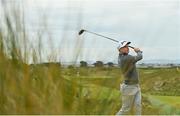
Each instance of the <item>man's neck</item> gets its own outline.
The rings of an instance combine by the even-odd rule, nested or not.
[[[121,55],[128,55],[128,53],[118,53]]]

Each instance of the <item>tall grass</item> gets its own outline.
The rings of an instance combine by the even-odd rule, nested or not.
[[[53,64],[48,66],[29,65],[28,63],[32,60],[32,64],[36,64],[42,61],[41,59],[42,55],[42,37],[41,33],[37,34],[38,44],[37,42],[38,47],[33,47],[34,45],[29,44],[29,40],[27,31],[24,23],[23,10],[15,6],[7,6],[4,2],[0,1],[2,2],[1,7],[3,14],[1,18],[1,22],[2,26],[0,28],[0,94],[1,92],[0,99],[0,114],[61,114],[68,108],[63,108],[67,105],[64,101],[63,95],[63,91],[65,87],[63,83],[66,81],[62,79],[60,65]]]
[[[84,86],[79,83],[75,80],[69,80],[64,78],[62,74],[62,68],[60,64],[56,63],[42,63],[43,51],[43,31],[47,30],[38,30],[36,37],[36,43],[31,44],[28,31],[26,29],[24,19],[23,9],[21,9],[16,6],[7,6],[5,1],[1,1],[3,16],[2,14],[1,20],[3,25],[0,28],[0,91],[0,114],[86,114],[91,113],[87,110],[90,110],[88,106],[89,102],[87,102],[84,95],[83,96]],[[74,58],[76,62],[80,50],[79,39],[74,46],[79,48],[75,51]],[[45,58],[52,62],[54,62],[56,58],[56,55],[51,54]],[[73,78],[75,77],[76,69],[72,68],[69,72]],[[96,99],[92,104],[96,105]],[[93,111],[94,114],[99,111]],[[28,65],[30,61],[32,64]]]

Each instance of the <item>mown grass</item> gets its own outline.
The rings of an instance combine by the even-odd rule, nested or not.
[[[160,100],[161,101],[165,104],[171,105],[173,107],[178,107],[176,108],[180,109],[180,97],[178,96],[151,96],[153,97]]]
[[[173,96],[177,96],[179,95],[178,88],[178,82],[179,74],[176,69],[177,68],[169,68],[165,69],[139,69],[140,73],[141,80],[141,84],[143,95],[143,114],[179,114],[179,105],[177,104],[178,107],[172,107],[171,105],[167,104],[165,105],[170,109],[162,109],[161,106],[156,107],[156,102],[151,102],[152,97],[151,100],[148,96],[149,94],[158,95],[163,97],[165,95],[169,95],[170,96],[168,97],[173,99]],[[119,83],[123,82],[122,81],[122,78],[119,70],[120,69],[115,67],[111,69],[107,68],[99,68],[101,69],[95,68],[87,68],[85,69],[89,71],[86,71],[88,76],[84,76],[84,71],[81,76],[80,70],[83,70],[80,68],[76,68],[76,71],[74,72],[74,76],[70,76],[66,75],[66,79],[73,80],[82,85],[84,85],[85,90],[87,89],[87,91],[82,91],[84,92],[82,93],[89,93],[91,97],[90,98],[93,96],[92,93],[92,89],[98,89],[93,91],[93,92],[96,96],[96,91],[98,91],[101,100],[106,97],[109,97],[109,95],[115,96],[119,96],[118,97],[110,98],[114,100],[113,111],[113,113],[105,112],[108,114],[115,114],[119,109],[121,105],[120,94],[119,87]],[[109,93],[107,89],[106,91],[103,98],[99,92],[103,92],[101,88],[107,88],[110,90]],[[167,77],[169,76],[171,72],[173,72],[173,76],[171,78]],[[160,83],[159,82],[165,83],[157,85],[156,82]],[[98,87],[93,87],[90,85],[95,85]],[[65,69],[66,71],[70,71],[69,69]],[[176,92],[172,92],[172,90],[176,90]],[[115,93],[110,93],[110,91],[115,91],[113,92]],[[177,98],[177,102],[180,102],[178,99]],[[162,76],[161,77],[162,70],[163,72]],[[99,106],[100,109],[103,106]],[[157,86],[158,89],[154,88]],[[150,73],[145,73],[147,72],[152,72]],[[153,78],[151,78],[152,76],[153,74]],[[116,95],[112,95],[115,94],[116,92]],[[97,76],[94,75],[98,74],[97,75]],[[157,76],[155,75],[158,74]],[[164,75],[167,74],[166,76]],[[175,85],[177,86],[172,86]]]
[[[161,96],[149,95],[148,97],[149,101],[153,104],[153,107],[159,108],[159,114],[171,115],[175,115],[179,114],[178,115],[180,114],[180,109],[179,111],[180,107],[180,97],[178,96],[179,97],[175,96]]]

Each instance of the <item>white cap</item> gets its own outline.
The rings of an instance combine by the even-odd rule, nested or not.
[[[119,50],[121,48],[131,43],[132,42],[122,40],[122,41],[119,42],[118,45],[117,49]]]

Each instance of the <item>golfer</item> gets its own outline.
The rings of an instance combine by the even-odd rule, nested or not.
[[[129,55],[129,49],[128,45],[132,42],[124,41],[120,41],[118,47],[119,52],[118,63],[121,69],[122,75],[124,79],[123,83],[120,85],[120,89],[122,97],[122,106],[118,113],[115,115],[123,115],[130,114],[130,110],[131,111],[133,107],[136,115],[141,115],[141,92],[139,84],[139,78],[138,73],[136,69],[136,62],[142,59],[142,51],[138,48],[134,48],[134,52],[135,51],[137,55],[135,56]]]

